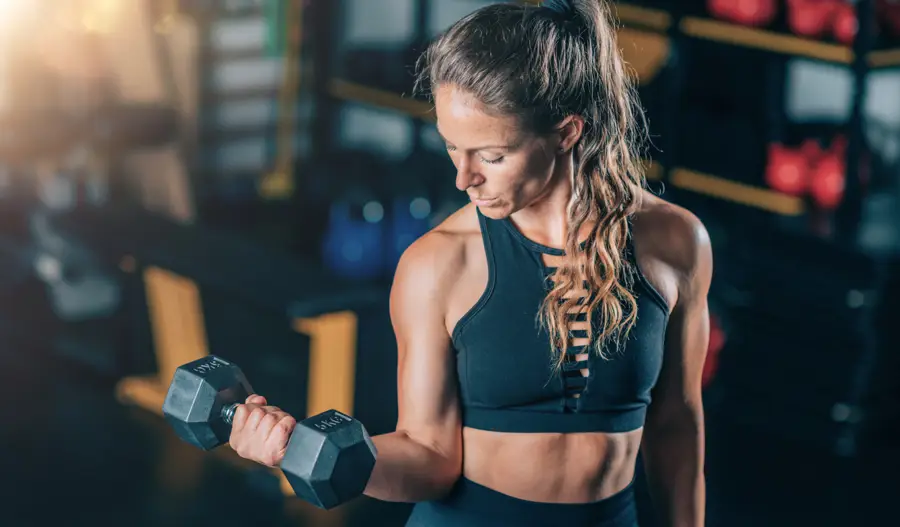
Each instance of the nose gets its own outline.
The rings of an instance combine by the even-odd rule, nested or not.
[[[465,191],[471,187],[480,185],[484,180],[483,176],[476,171],[472,169],[472,165],[470,161],[463,156],[458,162],[457,167],[456,188],[461,191]]]

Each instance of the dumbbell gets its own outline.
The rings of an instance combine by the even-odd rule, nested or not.
[[[292,433],[280,468],[297,496],[323,509],[331,509],[362,494],[375,465],[376,449],[368,433],[360,422],[336,410],[329,410],[298,422]],[[235,409],[254,392],[241,369],[229,361],[210,355],[177,368],[163,404],[163,414],[181,439],[204,450],[210,450],[228,442]]]

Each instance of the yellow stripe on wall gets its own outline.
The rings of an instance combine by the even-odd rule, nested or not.
[[[671,184],[675,187],[726,200],[785,215],[799,215],[803,213],[805,208],[803,201],[799,198],[762,188],[752,186],[721,178],[681,168],[673,169],[670,178]]]
[[[183,364],[208,356],[208,349],[202,306],[198,287],[194,281],[158,267],[148,267],[144,272],[144,278],[150,319],[154,341],[160,381],[165,387],[170,383],[176,369]]]
[[[854,55],[849,47],[805,39],[798,37],[709,19],[693,17],[687,17],[681,21],[681,31],[687,35],[723,43],[759,49],[846,64],[852,62]]]
[[[662,31],[668,29],[671,24],[671,15],[665,11],[622,3],[618,3],[613,6],[619,19],[623,24],[640,25]]]
[[[340,79],[332,79],[328,86],[328,92],[332,97],[343,100],[363,103],[378,107],[401,112],[422,119],[432,121],[437,120],[432,105],[409,97],[404,97],[388,91],[370,87]]]
[[[357,316],[352,310],[325,314],[309,319],[295,319],[294,324],[295,330],[311,336],[309,366],[307,413],[308,417],[333,408],[352,416],[354,407],[357,339]]]

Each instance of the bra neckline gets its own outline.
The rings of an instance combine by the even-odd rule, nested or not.
[[[528,238],[514,225],[509,217],[499,220],[517,240],[528,248],[535,252],[555,256],[565,256],[565,250],[544,245]],[[586,246],[587,240],[584,240],[579,244],[582,249]]]

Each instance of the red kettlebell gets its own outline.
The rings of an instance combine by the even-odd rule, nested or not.
[[[707,0],[707,9],[713,17],[721,20],[732,21],[733,17],[732,16],[734,5],[733,0]]]
[[[833,32],[836,40],[845,45],[852,45],[857,35],[859,26],[855,5],[848,2],[842,2],[837,8],[834,15],[833,26]]]
[[[825,151],[818,140],[811,138],[804,141],[801,145],[800,149],[807,163],[807,167],[814,167],[825,153]]]
[[[810,38],[819,38],[825,35],[831,25],[835,11],[840,6],[841,0],[788,0],[787,19],[791,30],[799,36]]]
[[[795,150],[778,143],[771,143],[769,147],[767,168],[765,174],[765,181],[770,188],[785,194],[799,196],[805,193],[808,187],[808,179],[809,175],[807,159],[802,150]]]
[[[846,169],[844,159],[834,148],[824,154],[812,171],[809,191],[814,202],[820,209],[833,210],[839,206],[843,198],[846,179]]]
[[[769,24],[775,19],[777,8],[777,4],[775,0],[733,0],[732,17],[732,21],[743,25],[755,27],[764,26]]]

